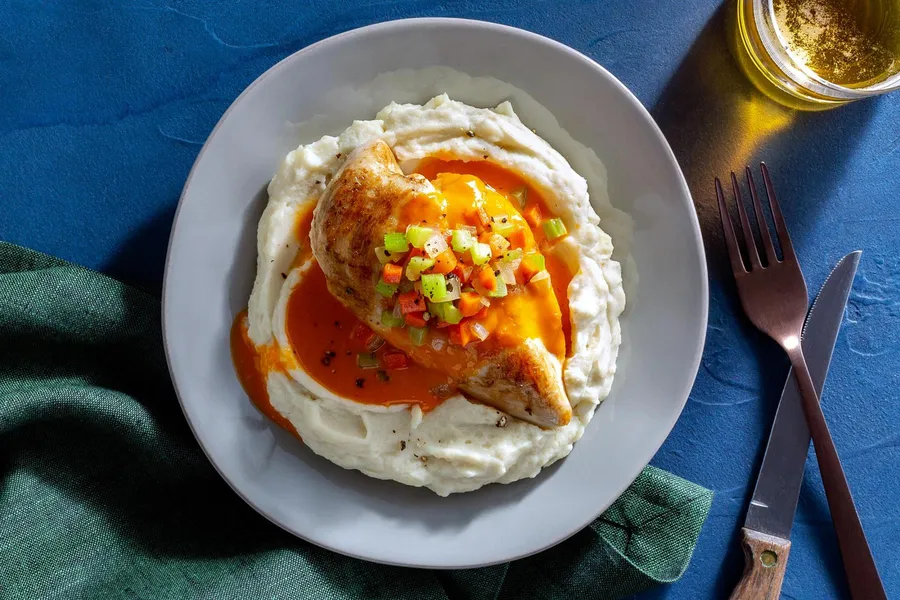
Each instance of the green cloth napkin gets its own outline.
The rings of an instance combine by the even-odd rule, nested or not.
[[[539,555],[500,566],[461,571],[429,571],[381,566],[331,553],[289,535],[262,518],[230,490],[208,462],[189,431],[171,387],[162,350],[158,300],[104,276],[13,245],[0,244],[0,599],[68,598],[190,599],[389,599],[394,600],[547,598],[613,599],[677,579],[685,570],[711,503],[712,492],[656,468],[647,467],[629,489],[593,524],[558,546]]]

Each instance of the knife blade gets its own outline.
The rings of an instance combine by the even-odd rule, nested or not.
[[[754,490],[745,518],[743,531],[746,568],[742,579],[730,598],[778,598],[790,545],[789,541],[810,443],[810,437],[793,371],[790,371],[782,393]],[[856,250],[841,259],[826,279],[807,316],[801,342],[813,382],[820,397],[861,253]]]

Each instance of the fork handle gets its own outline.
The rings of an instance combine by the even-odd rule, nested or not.
[[[815,447],[817,459],[851,594],[853,600],[881,600],[887,597],[868,544],[841,464],[821,407],[800,346],[787,350],[796,378],[808,427]]]

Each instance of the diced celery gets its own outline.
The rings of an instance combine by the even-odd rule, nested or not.
[[[463,316],[457,307],[451,302],[447,302],[433,303],[429,302],[428,305],[430,313],[436,318],[450,324],[457,324],[462,321]]]
[[[427,303],[428,311],[432,316],[441,320],[444,320],[444,311],[447,306],[451,305],[451,303],[433,303],[430,301],[426,301]]]
[[[539,253],[533,253],[524,257],[523,262],[529,269],[535,272],[539,272],[545,270],[545,257]]]
[[[567,230],[562,220],[558,218],[554,218],[543,222],[542,225],[545,235],[550,241],[555,240],[567,234]]]
[[[406,237],[409,242],[416,248],[420,249],[424,247],[426,241],[436,232],[433,228],[412,225],[407,228]]]
[[[498,215],[491,218],[491,227],[493,232],[502,236],[505,238],[512,234],[516,228],[515,226],[507,215]]]
[[[409,327],[408,330],[410,340],[414,345],[419,346],[423,344],[428,331],[427,328]]]
[[[459,309],[450,302],[443,303],[444,309],[443,308],[442,320],[452,325],[460,323],[463,317],[463,316]]]
[[[471,249],[475,242],[472,235],[469,231],[457,229],[452,232],[451,245],[454,252],[461,253],[465,253]]]
[[[503,255],[501,259],[502,262],[507,262],[511,263],[522,258],[523,252],[521,248],[510,250]]]
[[[491,249],[489,245],[484,243],[474,243],[470,251],[473,263],[476,265],[482,265],[488,262],[492,255]]]
[[[399,316],[395,316],[392,312],[386,310],[381,313],[381,323],[386,327],[392,328],[395,327],[403,327],[405,323],[403,317]]]
[[[408,251],[409,246],[407,240],[406,235],[402,233],[389,233],[384,235],[384,246],[387,251],[392,253],[396,252],[400,253]]]
[[[503,279],[498,277],[496,281],[497,282],[497,286],[496,290],[489,292],[487,296],[497,298],[501,297],[505,297],[507,294],[507,285]]]
[[[410,259],[410,260],[406,268],[406,273],[407,277],[410,281],[414,281],[418,280],[422,272],[435,265],[434,259],[418,256]]]
[[[395,294],[400,284],[390,284],[386,282],[382,279],[376,284],[375,288],[378,293],[383,296],[389,298]]]
[[[520,207],[526,206],[528,193],[526,186],[523,186],[511,192],[511,196],[518,200]]]
[[[446,280],[443,274],[425,274],[421,276],[421,284],[423,293],[426,297],[435,302],[441,301],[447,294],[447,289]]]
[[[361,353],[357,355],[357,366],[362,369],[376,369],[380,367],[378,359],[374,353]]]

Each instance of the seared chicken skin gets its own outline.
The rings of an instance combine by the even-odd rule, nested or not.
[[[377,140],[354,151],[327,187],[315,210],[310,235],[313,254],[325,275],[330,293],[359,318],[390,343],[406,352],[413,361],[445,372],[452,383],[473,399],[518,418],[546,428],[561,426],[570,422],[572,410],[564,389],[560,361],[536,339],[511,347],[447,346],[437,352],[429,346],[414,346],[403,329],[386,327],[380,322],[384,299],[374,290],[382,272],[373,249],[382,245],[385,235],[406,226],[397,219],[408,202],[434,192],[433,186],[421,175],[404,175],[388,145]]]

